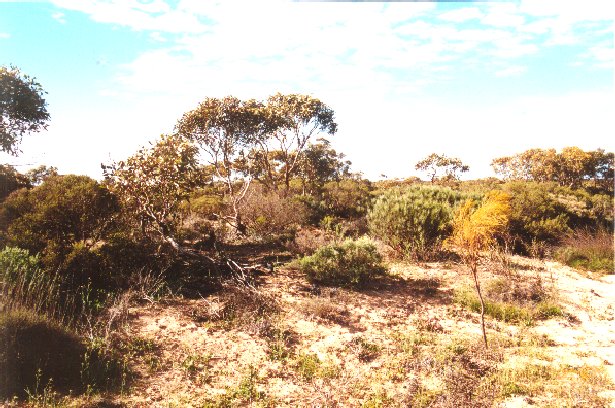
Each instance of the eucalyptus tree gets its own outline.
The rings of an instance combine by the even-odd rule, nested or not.
[[[198,150],[195,145],[176,135],[164,135],[150,148],[143,148],[127,159],[104,167],[106,178],[111,188],[119,197],[125,208],[133,214],[140,222],[142,227],[145,231],[152,230],[175,249],[181,249],[175,238],[176,230],[181,219],[180,204],[198,187],[204,184],[206,176],[204,169],[198,164],[197,155]]]
[[[460,159],[456,158],[452,158],[434,153],[433,153],[428,156],[416,164],[415,168],[418,170],[426,171],[432,183],[438,181],[455,181],[459,180],[460,174],[469,171],[469,166],[462,163]],[[440,172],[444,172],[444,175],[438,176]]]
[[[266,102],[251,99],[246,101],[230,96],[223,98],[206,98],[195,109],[184,114],[175,127],[177,134],[197,144],[205,160],[213,169],[216,181],[224,183],[224,194],[228,202],[228,210],[226,214],[219,214],[220,218],[238,229],[242,227],[239,217],[239,206],[244,199],[253,180],[257,180],[268,189],[275,190],[282,188],[288,194],[291,179],[299,174],[301,162],[310,139],[320,133],[335,134],[337,126],[333,119],[333,111],[321,101],[311,96],[292,94],[287,96],[279,93],[268,98]]]
[[[196,144],[200,149],[213,172],[217,181],[222,182],[225,187],[224,194],[228,200],[231,211],[230,214],[218,214],[218,216],[236,228],[241,228],[241,223],[239,219],[239,205],[246,195],[252,180],[252,166],[245,164],[246,153],[253,150],[262,143],[262,139],[266,138],[271,125],[264,114],[264,107],[262,103],[254,100],[243,101],[231,96],[223,98],[207,98],[199,104],[197,108],[184,114],[176,126],[177,134]]]
[[[268,143],[280,151],[281,170],[285,191],[289,190],[291,178],[299,171],[302,158],[310,140],[321,133],[332,135],[337,132],[337,125],[334,119],[334,111],[320,100],[308,95],[292,94],[286,95],[278,93],[268,98],[266,108],[268,118],[272,121],[271,132]]]
[[[18,146],[23,136],[30,132],[36,132],[46,128],[49,117],[47,110],[47,103],[43,97],[45,93],[41,85],[35,79],[24,74],[17,68],[0,66],[0,151],[16,156],[19,152]]]

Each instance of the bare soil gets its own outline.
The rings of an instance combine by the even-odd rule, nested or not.
[[[125,334],[128,338],[143,338],[155,342],[156,352],[130,361],[137,375],[125,395],[113,397],[115,403],[135,407],[267,406],[295,407],[428,406],[448,406],[456,397],[442,398],[443,394],[453,392],[441,354],[459,342],[477,345],[481,340],[479,315],[465,309],[453,301],[455,288],[471,284],[463,266],[455,263],[428,263],[420,265],[390,262],[390,275],[363,289],[333,288],[312,285],[297,271],[279,265],[259,277],[256,286],[276,312],[228,312],[229,297],[220,292],[201,299],[175,299],[131,307]],[[485,369],[491,374],[540,364],[568,369],[585,368],[605,373],[607,380],[595,388],[598,399],[589,401],[568,391],[579,378],[552,379],[543,393],[514,391],[489,397],[491,406],[615,406],[615,309],[615,276],[589,277],[555,262],[513,257],[511,273],[540,279],[564,310],[564,316],[536,322],[531,326],[507,324],[488,318],[488,335],[500,357],[493,360],[477,359],[493,366]],[[486,281],[503,272],[492,265],[481,269],[481,280]],[[276,254],[267,254],[269,262]]]

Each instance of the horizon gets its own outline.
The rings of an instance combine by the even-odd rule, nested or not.
[[[389,179],[425,176],[413,167],[431,152],[459,158],[471,168],[462,179],[495,177],[490,160],[532,149],[577,146],[585,150],[613,150],[614,121],[613,8],[606,0],[585,3],[526,1],[478,3],[471,2],[345,3],[317,2],[205,3],[189,0],[166,2],[159,0],[126,2],[56,0],[45,2],[0,2],[0,65],[14,65],[39,81],[46,91],[50,117],[49,130],[24,136],[19,157],[4,155],[1,162],[15,165],[20,172],[42,164],[57,167],[61,174],[83,174],[101,180],[100,164],[125,159],[163,133],[170,133],[181,114],[194,108],[205,97],[233,96],[262,99],[276,92],[310,94],[333,108],[340,131],[329,139],[333,148],[352,162],[352,170],[375,182],[384,174]]]

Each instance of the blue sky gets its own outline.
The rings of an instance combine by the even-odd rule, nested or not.
[[[178,118],[205,97],[265,98],[277,92],[311,94],[333,107],[340,130],[331,139],[334,147],[348,156],[355,171],[362,171],[368,178],[419,176],[413,165],[432,151],[460,158],[472,168],[468,178],[492,176],[491,159],[536,147],[561,147],[576,145],[586,149],[604,148],[614,150],[615,121],[614,66],[614,8],[610,0],[580,1],[443,2],[374,3],[261,1],[257,2],[178,0],[55,0],[47,2],[0,1],[0,65],[14,64],[38,79],[47,92],[51,121],[48,131],[24,137],[20,157],[1,156],[0,161],[15,164],[21,171],[38,164],[55,165],[63,173],[79,173],[101,178],[100,163],[123,159],[162,133],[170,132]]]

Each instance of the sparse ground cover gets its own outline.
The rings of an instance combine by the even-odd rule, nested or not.
[[[398,407],[495,406],[605,407],[613,403],[615,395],[615,332],[613,303],[613,274],[592,280],[559,263],[514,257],[505,277],[488,265],[480,273],[486,283],[487,299],[520,312],[522,319],[509,319],[486,315],[490,349],[483,348],[479,314],[457,298],[470,281],[462,266],[452,263],[388,263],[390,273],[361,288],[337,288],[311,284],[301,272],[281,266],[259,277],[255,288],[226,288],[200,299],[168,299],[131,305],[127,322],[118,335],[133,378],[122,393],[65,398],[59,405],[183,407],[282,406]],[[546,299],[558,313],[539,313]],[[41,405],[42,399],[30,398],[31,405]]]

